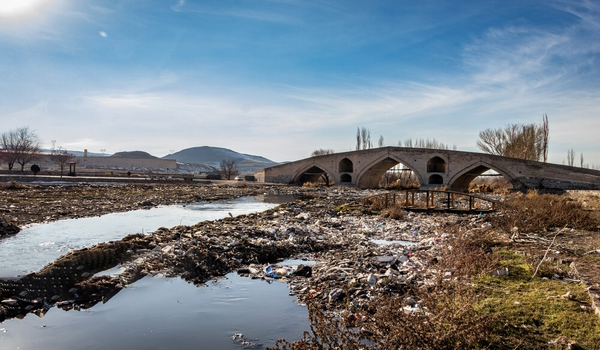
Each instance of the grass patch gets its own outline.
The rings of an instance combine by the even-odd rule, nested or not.
[[[498,339],[493,339],[492,348],[506,349],[521,346],[527,348],[548,348],[548,342],[563,336],[567,337],[585,348],[600,349],[600,323],[597,315],[593,313],[589,296],[584,286],[562,282],[558,280],[537,278],[531,279],[534,269],[525,257],[509,251],[496,252],[500,257],[499,265],[508,268],[509,276],[482,275],[476,283],[487,296],[481,302],[482,310],[493,315],[500,321],[496,325],[495,335]]]

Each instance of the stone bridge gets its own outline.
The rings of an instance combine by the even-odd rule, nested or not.
[[[600,171],[582,168],[505,157],[480,153],[432,149],[395,147],[383,147],[373,149],[347,152],[313,157],[262,169],[254,174],[258,181],[291,184],[301,184],[311,181],[316,181],[325,173],[335,184],[353,186],[361,188],[377,188],[381,177],[391,168],[400,163],[413,172],[420,182],[422,189],[444,187],[459,191],[467,191],[470,182],[479,175],[489,170],[496,171],[512,183],[514,189],[523,190],[531,188],[561,190],[575,189],[600,190]]]

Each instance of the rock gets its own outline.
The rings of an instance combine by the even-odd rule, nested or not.
[[[393,256],[379,256],[378,258],[377,256],[376,262],[380,264],[394,264],[396,260]]]
[[[407,306],[413,307],[418,304],[417,303],[412,297],[407,297],[405,301],[405,302]]]
[[[377,280],[376,276],[372,273],[367,276],[367,283],[368,283],[372,285],[376,284]]]
[[[293,272],[293,275],[296,276],[307,277],[311,277],[312,275],[312,269],[310,266],[304,265],[302,265],[302,264],[298,266],[297,270]]]
[[[11,223],[6,222],[4,219],[0,219],[0,237],[6,236],[13,235],[19,232],[20,232],[20,228],[16,225]]]
[[[493,273],[493,275],[498,276],[508,276],[509,274],[508,268],[506,267],[501,268],[503,269],[497,270]]]

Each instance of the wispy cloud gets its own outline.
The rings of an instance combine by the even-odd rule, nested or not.
[[[224,9],[207,8],[202,5],[193,4],[186,4],[185,0],[181,0],[175,5],[171,6],[171,9],[176,12],[188,12],[211,16],[232,17],[240,19],[256,21],[260,21],[280,23],[290,24],[295,23],[299,23],[297,19],[291,16],[285,15],[281,13],[273,11],[262,11],[245,8],[233,8],[229,7]]]

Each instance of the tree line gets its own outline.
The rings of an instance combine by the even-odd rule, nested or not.
[[[21,166],[21,172],[23,172],[25,165],[32,162],[40,159],[41,151],[41,141],[37,134],[32,130],[27,127],[22,127],[5,132],[0,135],[0,163],[6,163],[11,173],[16,163]],[[60,169],[60,174],[62,178],[66,165],[73,161],[74,155],[67,152],[67,150],[61,147],[55,148],[53,144],[51,152],[51,159]],[[35,173],[39,172],[40,168],[35,163],[30,169]]]
[[[549,124],[547,114],[543,114],[541,123],[519,124],[508,124],[502,128],[489,128],[480,132],[477,147],[483,152],[495,155],[536,161],[547,162],[548,158],[549,134]],[[449,150],[450,146],[434,139],[410,139],[398,141],[398,147],[441,149]],[[373,148],[370,129],[363,127],[357,127],[355,150],[364,150]],[[567,153],[566,163],[570,166],[575,166],[575,151],[571,148]],[[311,156],[334,154],[334,149],[319,149],[312,152]],[[579,159],[579,166],[589,168],[589,164],[584,164],[583,152]],[[380,135],[377,147],[384,147],[384,137]],[[457,146],[453,144],[452,149],[457,151]]]

